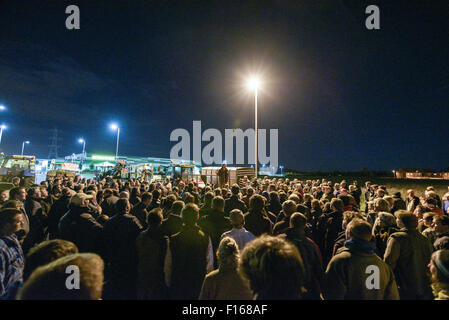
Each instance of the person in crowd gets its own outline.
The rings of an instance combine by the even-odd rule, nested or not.
[[[247,207],[245,203],[239,198],[240,188],[237,184],[234,184],[231,188],[231,192],[232,194],[230,198],[225,200],[225,206],[224,211],[227,217],[228,215],[229,217],[229,212],[234,209],[238,209],[245,213],[246,211],[247,213]]]
[[[335,256],[340,248],[344,247],[344,243],[348,240],[349,240],[348,236],[349,236],[347,232],[346,233],[347,226],[353,219],[357,218],[362,220],[366,220],[366,216],[363,213],[355,211],[344,211],[343,214],[342,226],[342,230],[338,235],[334,243],[334,246],[332,256]]]
[[[170,237],[170,251],[166,263],[166,273],[170,274],[169,287],[169,293],[170,299],[177,300],[191,300],[198,299],[203,281],[206,274],[214,269],[214,256],[212,250],[212,243],[209,237],[198,227],[197,222],[199,218],[199,210],[196,204],[190,203],[183,208],[181,214],[183,222],[183,226],[180,232]]]
[[[30,230],[22,245],[23,250],[25,255],[31,247],[40,242],[46,240],[48,227],[47,226],[47,216],[43,213],[42,207],[40,203],[41,197],[41,192],[39,187],[32,187],[28,189],[28,194],[27,198],[24,202],[24,207],[27,215],[29,219],[30,226]]]
[[[116,196],[111,188],[108,188],[104,190],[103,195],[103,200],[101,204],[102,212],[104,214],[110,217],[114,216],[116,213],[116,207],[115,205],[119,198],[120,197]]]
[[[437,240],[437,239],[445,236],[449,236],[449,216],[443,216],[435,215],[433,218],[433,223],[432,225],[435,232],[436,238],[433,240]]]
[[[23,280],[24,260],[23,250],[15,233],[21,229],[23,222],[23,215],[20,210],[12,208],[5,208],[0,210],[0,299],[6,299],[10,298],[10,290],[13,290],[21,284]]]
[[[225,201],[222,197],[218,196],[213,198],[212,205],[212,209],[207,216],[202,217],[198,223],[199,227],[211,238],[214,254],[218,248],[221,236],[225,232],[231,230],[232,226],[229,220],[225,215],[224,209],[225,205]],[[214,257],[215,261],[214,266],[217,267],[217,261],[215,255]]]
[[[291,215],[289,228],[285,230],[285,233],[279,235],[294,244],[298,250],[303,260],[304,270],[304,287],[306,291],[303,295],[303,300],[320,300],[321,289],[323,276],[323,269],[321,253],[318,247],[313,240],[307,237],[305,230],[307,219],[302,213],[295,212]]]
[[[384,256],[384,260],[391,268],[394,272],[400,294],[401,300],[425,300],[431,298],[430,280],[427,274],[427,266],[433,251],[432,245],[429,240],[425,237],[417,230],[418,222],[418,218],[412,213],[402,210],[395,212],[396,221],[400,231],[390,235],[387,242],[387,246]]]
[[[324,224],[323,233],[322,251],[324,264],[325,266],[329,262],[332,256],[334,244],[339,234],[342,230],[343,214],[343,210],[344,204],[342,200],[337,198],[333,198],[331,202],[331,206],[332,212],[326,215],[320,219],[319,223]]]
[[[64,240],[58,239],[44,241],[31,248],[26,257],[26,261],[24,269],[23,278],[25,282],[34,270],[41,266],[43,266],[62,257],[73,254],[77,254],[79,251],[76,245],[72,242]]]
[[[257,237],[265,233],[272,234],[272,223],[270,219],[266,215],[264,211],[265,199],[260,195],[256,194],[251,197],[249,205],[249,211],[245,215],[245,228],[250,232]]]
[[[387,242],[390,236],[394,233],[400,230],[396,223],[396,219],[394,215],[387,212],[379,212],[376,220],[373,226],[372,232],[376,245],[376,253],[381,257],[383,257],[387,246]]]
[[[218,181],[218,187],[221,188],[222,188],[228,183],[229,179],[229,171],[227,168],[226,163],[224,163],[221,168],[217,171]]]
[[[139,202],[131,209],[130,214],[136,217],[143,228],[147,227],[147,222],[148,211],[147,209],[152,199],[152,194],[147,192],[145,192],[141,194],[141,202]]]
[[[416,208],[419,204],[420,202],[419,198],[415,195],[415,190],[411,189],[410,189],[408,190],[407,191],[407,199],[406,203],[407,207],[407,211],[412,212],[414,212]]]
[[[399,295],[394,275],[388,264],[375,254],[375,245],[372,241],[371,226],[367,221],[355,218],[347,225],[347,231],[349,235],[349,240],[345,242],[344,248],[337,253],[331,260],[328,265],[325,273],[323,295],[326,300],[399,300]]]
[[[43,266],[37,268],[23,285],[19,291],[18,296],[18,300],[100,300],[102,297],[103,283],[104,277],[103,273],[104,269],[104,263],[99,255],[92,253],[78,253],[65,256]],[[76,273],[79,278],[79,289],[68,290],[67,285],[71,273]],[[73,282],[74,289],[76,284]],[[71,281],[68,285],[72,285]]]
[[[161,227],[163,219],[162,209],[156,208],[149,212],[147,219],[148,224],[148,228],[137,236],[136,243],[138,258],[137,294],[137,298],[141,300],[162,300],[168,298],[168,286],[167,286],[169,275],[166,275],[164,270],[169,244],[169,238],[165,236]]]
[[[291,215],[297,210],[297,206],[295,202],[291,200],[288,200],[283,203],[282,208],[283,216],[282,220],[276,223],[273,228],[273,235],[278,235],[283,233],[289,228]]]
[[[135,299],[136,290],[137,270],[138,260],[136,246],[136,238],[143,229],[138,219],[134,216],[130,214],[130,203],[126,198],[121,198],[116,203],[115,215],[106,221],[103,231],[104,258],[106,263],[106,276],[109,286],[105,287],[105,295],[114,299]]]
[[[160,200],[161,194],[160,190],[158,189],[154,189],[152,192],[152,199],[149,205],[148,206],[147,210],[150,211],[155,208],[159,208],[161,204]]]
[[[60,220],[58,228],[59,228],[59,236],[61,239],[73,242],[78,248],[80,252],[91,252],[100,253],[102,249],[101,243],[101,239],[103,227],[100,223],[96,221],[90,213],[88,208],[89,200],[92,196],[82,193],[76,193],[70,198],[69,208],[67,212]]]
[[[239,251],[243,250],[246,245],[250,242],[255,239],[255,236],[244,228],[245,222],[244,215],[241,210],[237,209],[233,209],[230,213],[230,218],[229,218],[232,228],[230,231],[224,232],[221,236],[221,240],[226,237],[232,238],[237,244]]]
[[[238,267],[240,275],[248,282],[254,296],[253,299],[258,300],[300,300],[304,291],[304,269],[303,262],[298,250],[293,244],[282,238],[263,235],[248,244],[243,251]]]
[[[133,207],[134,208],[137,204],[141,202],[141,198],[140,197],[141,193],[140,192],[140,188],[136,187],[133,187],[131,190],[130,198],[129,200]]]
[[[170,213],[167,218],[163,220],[162,225],[161,227],[164,234],[168,236],[171,236],[181,231],[183,222],[182,223],[181,212],[185,205],[183,201],[178,200],[173,202]]]
[[[231,237],[224,237],[220,242],[217,253],[216,253],[218,260],[218,268],[205,276],[199,296],[199,300],[252,300],[252,293],[248,286],[239,275],[237,270],[240,252],[238,244]],[[243,215],[239,209],[233,209],[231,213],[238,211],[243,217]]]
[[[23,218],[23,222],[22,226],[16,233],[18,240],[22,244],[24,240],[27,236],[30,230],[30,223],[29,218],[25,210],[24,205],[24,201],[26,200],[27,194],[24,188],[20,187],[13,187],[10,191],[10,200],[6,202],[3,206],[4,208],[9,207],[18,209],[22,212]],[[15,202],[11,202],[12,199]],[[20,182],[20,177],[19,180]]]
[[[55,239],[59,237],[59,227],[58,229],[59,222],[62,217],[69,209],[69,205],[72,194],[69,188],[63,188],[61,192],[61,196],[56,200],[54,202],[50,209],[47,220],[49,237],[51,239]]]
[[[433,293],[435,300],[449,300],[449,250],[445,249],[436,251],[432,254],[430,262],[428,266],[431,274],[432,288]]]
[[[201,207],[199,212],[200,218],[209,214],[209,213],[212,209],[212,201],[214,197],[214,193],[210,191],[204,195],[204,203]]]

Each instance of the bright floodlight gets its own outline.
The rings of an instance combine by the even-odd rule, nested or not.
[[[257,90],[260,86],[260,79],[256,77],[253,77],[249,79],[248,83],[248,87],[252,90]]]
[[[29,141],[25,141],[26,145],[27,144],[31,143]]]
[[[5,125],[1,125],[0,128],[2,129],[6,129],[6,126]]]
[[[7,108],[3,105],[0,105],[0,110],[2,111],[6,109]]]
[[[78,141],[79,143],[83,143],[84,141],[84,139],[79,139]]]
[[[119,129],[118,128],[118,125],[116,124],[111,124],[110,127],[110,129],[115,130]]]

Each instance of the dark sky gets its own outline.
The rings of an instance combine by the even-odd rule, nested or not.
[[[251,1],[131,1],[31,1],[5,0],[0,2],[0,102],[9,108],[0,114],[1,121],[7,124],[0,147],[6,153],[20,153],[22,140],[30,140],[25,153],[45,158],[49,153],[50,129],[56,127],[62,131],[61,156],[82,151],[77,139],[82,136],[87,140],[87,152],[115,154],[115,134],[107,126],[113,120],[121,126],[120,155],[167,157],[174,142],[169,141],[170,132],[178,127],[192,131],[192,120],[201,120],[203,129],[216,127],[224,134],[224,128],[251,128],[254,124],[253,96],[241,86],[244,77],[251,72],[262,73],[264,81],[259,97],[259,128],[279,129],[279,163],[285,167],[303,170],[389,170],[403,167],[448,168],[449,154],[449,6],[447,1],[407,1],[403,0],[375,1],[340,0],[312,1],[295,0]],[[365,8],[371,4],[379,5],[381,29],[372,31],[365,29]],[[81,30],[67,30],[65,8],[72,4],[78,5],[81,12]]]

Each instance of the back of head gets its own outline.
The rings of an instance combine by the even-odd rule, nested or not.
[[[192,203],[188,203],[182,210],[181,215],[183,222],[187,225],[195,225],[198,219],[199,215],[199,210],[196,204]]]
[[[237,184],[233,184],[235,185],[232,185],[231,189],[231,193],[234,195],[238,195],[240,191],[240,189],[238,185]]]
[[[103,283],[104,277],[103,273],[104,269],[104,262],[97,254],[89,253],[77,253],[60,258],[50,263],[36,269],[30,276],[19,291],[18,296],[18,300],[99,300],[102,296]]]
[[[390,213],[386,212],[379,212],[378,217],[379,221],[386,227],[391,227],[396,226],[396,219],[394,215]]]
[[[250,211],[251,212],[261,212],[265,204],[263,196],[256,194],[254,194],[250,199],[249,205]]]
[[[238,262],[239,258],[239,249],[237,244],[234,239],[228,237],[224,237],[220,242],[219,246],[217,250],[217,254],[218,264],[219,268],[228,267],[237,267]]]
[[[24,273],[23,277],[24,281],[25,281],[33,271],[39,267],[47,264],[62,257],[69,255],[78,253],[78,248],[73,242],[57,239],[52,240],[44,241],[31,248],[26,257],[26,263],[24,269]]]
[[[435,242],[434,245],[435,250],[440,250],[444,249],[449,250],[449,236],[439,237]]]
[[[173,201],[172,207],[173,213],[176,215],[181,215],[181,212],[185,205],[183,201],[178,200],[174,202]]]
[[[342,200],[337,198],[333,198],[331,201],[330,205],[333,210],[338,211],[343,211],[344,205],[343,201]]]
[[[434,252],[431,257],[431,261],[434,266],[436,270],[436,279],[434,279],[432,275],[432,280],[435,281],[435,280],[440,283],[448,285],[449,283],[449,250],[443,249],[444,250],[439,250]]]
[[[361,219],[355,218],[348,224],[347,229],[349,232],[351,236],[351,238],[353,238],[361,240],[370,241],[372,237],[372,228],[371,224],[366,221]]]
[[[4,208],[8,208],[19,209],[23,207],[23,205],[20,201],[16,200],[9,200],[3,204],[2,209]]]
[[[350,197],[347,195],[343,194],[339,194],[338,197],[338,199],[342,200],[345,207],[346,206],[350,205]]]
[[[217,196],[213,198],[212,203],[212,207],[215,209],[223,211],[221,210],[223,210],[225,206],[225,202],[222,196]]]
[[[212,201],[214,197],[215,196],[213,192],[207,192],[204,197],[205,204],[208,206],[211,206]]]
[[[153,208],[148,214],[147,218],[147,222],[150,227],[156,227],[162,223],[163,218],[162,209],[160,208]]]
[[[148,192],[145,192],[141,194],[141,201],[145,203],[148,202],[150,202],[152,199],[152,194]]]
[[[412,213],[405,210],[399,210],[394,213],[395,217],[400,220],[403,224],[405,228],[410,229],[416,229],[418,225],[418,218]]]
[[[244,215],[240,209],[234,209],[230,211],[230,222],[233,227],[239,227],[244,225]]]
[[[125,198],[121,198],[116,202],[115,207],[117,211],[118,212],[116,213],[123,214],[127,213],[127,209],[128,211],[130,206],[128,199]]]
[[[297,212],[296,212],[292,214],[290,218],[290,224],[293,228],[297,229],[304,230],[305,227],[307,222],[307,219],[305,215],[301,213]]]
[[[282,205],[282,209],[285,215],[288,217],[295,212],[297,208],[297,204],[292,200],[286,200]]]
[[[376,212],[389,212],[390,210],[390,206],[387,200],[386,200],[382,198],[376,198],[374,201],[374,207]]]
[[[283,300],[288,299],[299,299],[302,291],[304,275],[304,269],[303,262],[298,250],[294,245],[279,237],[261,236],[246,245],[242,253],[239,265],[239,273],[244,279],[248,280],[251,288],[256,295],[261,299]]]

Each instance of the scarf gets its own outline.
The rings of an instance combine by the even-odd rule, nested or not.
[[[359,239],[353,238],[352,239],[345,241],[344,246],[350,250],[351,251],[355,250],[356,251],[360,251],[367,254],[374,254],[374,253],[376,246],[374,242]]]

